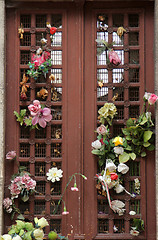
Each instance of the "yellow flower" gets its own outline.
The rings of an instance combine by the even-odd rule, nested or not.
[[[36,240],[43,240],[44,234],[43,230],[38,228],[39,229],[36,229],[33,231],[33,235]]]
[[[36,225],[37,223],[38,227],[43,228],[46,226],[50,226],[49,225],[46,219],[43,217],[39,219],[37,217],[33,219],[35,220],[34,221]]]
[[[117,30],[117,35],[121,38],[125,31],[126,33],[126,31],[123,27],[119,27]]]
[[[113,143],[116,145],[114,146],[123,145],[123,139],[120,137],[115,137],[113,141]]]

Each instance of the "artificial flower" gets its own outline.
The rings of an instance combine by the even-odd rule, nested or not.
[[[12,200],[10,198],[6,198],[3,200],[3,204],[5,209],[9,209],[12,205]]]
[[[105,119],[107,119],[109,116],[112,120],[113,119],[117,112],[117,110],[116,106],[112,103],[105,103],[104,106],[99,109],[98,112],[100,116],[98,117]]]
[[[74,187],[71,187],[71,191],[79,191],[78,187],[77,189],[77,185],[78,184],[74,183]]]
[[[97,133],[100,134],[104,135],[108,133],[108,131],[106,127],[102,124],[103,125],[100,125],[97,129]]]
[[[113,210],[117,213],[118,213],[119,216],[123,215],[126,209],[124,209],[125,205],[122,201],[118,200],[113,200],[111,203]]]
[[[87,177],[85,175],[81,174],[82,177],[86,180],[87,180]]]
[[[28,107],[29,110],[31,115],[34,116],[38,114],[41,110],[41,106],[39,101],[38,100],[34,100],[32,105],[31,103]]]
[[[122,172],[120,173],[125,174],[129,171],[129,168],[126,164],[122,163],[121,162],[118,166],[118,172]]]
[[[111,52],[110,50],[108,55],[110,63],[112,63],[117,66],[118,65],[122,62],[121,61],[117,53],[113,50],[111,50]]]
[[[50,233],[49,231],[48,238],[51,240],[56,240],[58,237],[57,233],[53,231],[51,231]]]
[[[9,151],[6,155],[6,159],[8,160],[12,160],[15,159],[16,155],[16,151]]]
[[[120,137],[115,137],[113,141],[113,143],[116,145],[114,146],[123,145],[123,139]]]
[[[118,194],[124,191],[124,187],[120,184],[117,184],[114,189],[115,189],[116,193],[118,193]]]
[[[43,228],[47,226],[49,226],[49,225],[46,219],[43,217],[39,219],[37,217],[33,219],[35,220],[34,221],[37,227]]]
[[[107,159],[106,162],[106,170],[108,170],[110,172],[114,172],[115,171],[117,167],[116,166],[111,159]]]
[[[92,141],[91,146],[96,149],[100,149],[101,147],[101,142],[98,140],[97,140],[93,142]]]
[[[57,29],[56,27],[51,27],[50,30],[50,34],[53,35],[56,33]]]
[[[100,141],[102,145],[106,145],[106,144],[103,139],[102,137],[99,141]]]
[[[139,194],[140,194],[140,182],[138,178],[135,178],[134,181],[135,187],[134,185],[136,193]]]
[[[135,211],[131,211],[130,210],[129,215],[133,216],[137,214],[136,213]]]
[[[138,236],[139,235],[139,231],[137,231],[135,227],[130,227],[133,229],[130,230],[130,234],[134,236]]]
[[[110,173],[111,180],[117,180],[118,179],[118,175],[116,173],[112,172],[113,173]]]
[[[122,147],[114,147],[114,149],[113,149],[115,154],[118,155],[122,155],[124,152],[124,148]]]
[[[64,207],[64,212],[63,210],[62,215],[68,215],[69,213],[66,209],[65,205]]]
[[[1,236],[1,240],[12,240],[12,238],[9,234],[5,234]]]
[[[144,96],[143,97],[144,100],[147,101],[148,101],[151,95],[151,93],[145,92]]]
[[[42,128],[45,128],[48,121],[49,123],[52,119],[51,110],[48,108],[44,108],[40,110],[32,119],[32,124],[35,125],[38,123]]]
[[[12,240],[22,240],[22,238],[18,235],[14,236],[13,235]]]
[[[151,94],[148,100],[148,103],[151,105],[156,104],[154,103],[158,100],[158,96],[154,94]]]
[[[117,228],[114,224],[113,229],[113,231],[116,232],[118,232],[118,226]]]
[[[33,232],[33,235],[36,240],[43,240],[44,234],[43,230],[39,228],[37,230],[36,228]]]
[[[62,173],[64,172],[60,169],[57,169],[57,167],[52,167],[54,168],[49,169],[46,175],[47,175],[47,179],[53,182],[58,181],[60,181],[60,177],[61,179],[63,177]]]
[[[42,54],[43,51],[42,48],[38,48],[36,52],[37,56],[38,55]]]
[[[151,112],[146,112],[145,114],[148,121],[151,121]]]
[[[121,38],[125,31],[126,33],[126,30],[122,27],[118,27],[117,31],[117,35]]]
[[[47,43],[47,39],[43,38],[41,40],[41,44],[43,45]]]

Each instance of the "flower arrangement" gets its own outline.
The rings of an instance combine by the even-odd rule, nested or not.
[[[44,228],[48,226],[50,226],[49,225],[46,219],[43,217],[39,219],[37,218],[38,217],[34,218],[34,226],[32,222],[27,222],[20,220],[16,220],[16,224],[12,225],[9,229],[8,234],[5,234],[1,236],[1,240],[34,240],[43,240],[44,238]],[[51,231],[50,233],[49,231],[48,238],[51,240],[58,240],[63,239],[67,240],[68,238],[64,236],[62,236],[53,231]]]
[[[105,169],[100,173],[96,175],[98,180],[97,188],[99,192],[103,195],[107,197],[110,207],[113,211],[119,215],[123,215],[126,210],[123,202],[119,200],[115,200],[111,201],[110,194],[110,189],[114,189],[114,191],[118,194],[124,191],[132,198],[140,194],[140,182],[138,178],[134,178],[134,193],[129,193],[123,185],[123,176],[129,171],[129,167],[125,163],[130,160],[134,161],[138,157],[145,157],[148,151],[152,151],[154,148],[154,135],[153,126],[154,126],[149,109],[151,105],[155,104],[158,98],[155,94],[149,93],[145,93],[143,98],[144,102],[143,108],[141,113],[136,120],[131,118],[127,120],[125,128],[122,129],[122,136],[110,137],[110,133],[109,127],[112,123],[112,121],[117,112],[116,106],[112,103],[105,103],[103,107],[98,110],[99,115],[98,120],[99,118],[101,124],[96,131],[98,135],[96,140],[92,143],[92,154],[99,156],[98,163],[101,168],[105,167]],[[133,226],[130,233],[135,236],[139,234],[140,231],[143,231],[143,220],[139,219],[133,219]],[[105,126],[104,124],[108,124]]]
[[[30,173],[26,171],[25,167],[21,167],[23,166],[19,167],[18,168],[18,172],[12,176],[10,186],[9,184],[8,188],[10,192],[10,198],[8,197],[3,200],[3,204],[4,208],[7,213],[11,213],[11,219],[13,219],[16,212],[17,213],[19,214],[17,218],[20,219],[24,219],[23,215],[21,214],[19,209],[16,207],[15,200],[16,198],[20,198],[21,200],[25,202],[29,200],[29,196],[35,193],[36,181],[31,178]],[[12,151],[6,154],[6,158],[7,160],[9,155],[9,160],[11,159],[15,159],[16,155],[15,156],[15,151]]]
[[[37,128],[38,130],[38,125],[43,128],[45,128],[47,124],[48,121],[49,123],[52,119],[51,110],[43,105],[42,106],[38,100],[34,100],[33,103],[28,106],[28,111],[29,109],[30,114],[28,114],[26,109],[22,109],[20,112],[20,114],[15,111],[14,110],[14,114],[16,117],[18,122],[20,122],[20,125],[23,126],[30,127],[30,129],[32,129]]]

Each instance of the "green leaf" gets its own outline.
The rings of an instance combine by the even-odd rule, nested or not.
[[[25,228],[28,232],[29,231],[33,230],[34,227],[32,223],[28,222],[25,223]]]
[[[25,121],[24,121],[27,126],[32,126],[32,119],[28,118],[26,118]]]
[[[132,141],[132,137],[130,136],[126,136],[126,140],[130,141],[131,139]]]
[[[26,240],[32,240],[31,233],[32,235],[32,231],[29,231],[25,233],[24,238]]]
[[[134,126],[134,121],[130,118],[126,121],[126,125],[127,127]]]
[[[97,55],[101,55],[106,49],[106,47],[98,47],[97,50]]]
[[[144,140],[144,142],[147,142],[151,137],[153,133],[152,131],[145,131],[143,136]]]
[[[148,148],[147,146],[147,150],[152,151],[156,148],[155,147],[152,143]]]
[[[119,155],[119,161],[120,163],[124,163],[128,161],[130,158],[129,153],[128,155],[125,151],[122,155]]]
[[[141,122],[140,121],[140,125],[143,125],[148,121],[146,117],[144,116]]]
[[[142,152],[141,155],[141,157],[145,157],[146,156],[146,152]]]
[[[111,153],[108,153],[108,158],[113,159],[111,160],[115,159],[115,155]]]
[[[22,198],[21,196],[22,201],[25,202],[29,200],[29,196],[25,194]]]
[[[15,229],[11,229],[8,233],[10,235],[15,234],[16,233]]]
[[[144,144],[143,142],[143,146],[147,148],[148,147],[151,145],[149,142],[145,142]]]
[[[17,217],[17,219],[21,220],[25,220],[24,216],[21,214],[20,213]]]
[[[133,160],[137,159],[136,158],[136,154],[134,153],[129,153],[130,158]]]
[[[124,135],[130,135],[130,131],[126,128],[123,128],[122,131]]]
[[[105,160],[104,159],[100,159],[98,162],[100,167],[104,165],[103,164],[105,163]]]
[[[131,146],[127,145],[126,150],[131,151],[132,150]]]

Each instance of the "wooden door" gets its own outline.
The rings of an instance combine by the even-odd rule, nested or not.
[[[51,230],[55,229],[58,233],[68,234],[69,239],[83,239],[87,240],[96,239],[130,239],[134,238],[129,234],[130,228],[130,218],[128,212],[133,209],[137,209],[137,217],[141,216],[145,223],[145,232],[137,238],[142,239],[155,239],[155,219],[154,158],[154,154],[145,160],[139,159],[133,163],[132,167],[135,171],[127,176],[125,183],[127,190],[132,190],[132,181],[137,176],[141,182],[141,194],[135,200],[131,200],[126,194],[119,197],[125,201],[127,211],[124,216],[119,217],[109,210],[106,199],[97,195],[96,185],[97,161],[91,153],[91,142],[95,140],[96,136],[94,132],[98,124],[97,119],[97,110],[107,101],[111,101],[116,92],[120,93],[116,102],[118,110],[118,115],[114,122],[112,130],[115,135],[119,134],[127,119],[139,115],[141,107],[143,103],[142,98],[145,91],[154,92],[153,78],[153,43],[150,38],[153,34],[153,4],[115,3],[106,4],[102,3],[75,3],[59,4],[50,2],[46,4],[40,4],[41,11],[35,3],[29,4],[23,3],[7,9],[7,105],[6,122],[7,126],[6,137],[6,152],[10,150],[17,150],[17,159],[22,166],[26,166],[37,182],[37,189],[42,195],[37,194],[25,203],[19,201],[19,207],[27,219],[32,221],[35,216],[39,217],[44,216],[51,226],[45,229],[46,235]],[[47,50],[51,52],[52,61],[53,65],[51,71],[55,76],[55,82],[51,83],[49,78],[30,79],[29,84],[28,98],[24,102],[20,98],[20,83],[22,79],[23,73],[27,71],[31,56],[38,48],[42,32],[48,40]],[[20,128],[13,114],[14,110],[18,111],[27,106],[37,97],[37,93],[42,87],[47,89],[48,97],[44,100],[39,100],[47,106],[51,108],[53,117],[51,122],[45,129],[29,131],[25,128]],[[115,68],[109,68],[106,64],[106,56],[96,57],[96,38],[106,39],[109,43],[113,41],[117,42],[114,47],[121,58],[122,64]],[[74,194],[69,188],[64,198],[70,214],[66,216],[62,216],[63,205],[54,216],[53,211],[70,176],[76,172],[80,172],[86,175],[88,179],[85,183],[82,178],[77,178],[77,184],[80,191]],[[51,184],[46,178],[46,174],[52,166],[56,166],[64,171],[64,176],[61,182]],[[47,21],[58,28],[53,43],[50,42],[48,32],[45,31],[45,25]],[[13,162],[6,163],[6,179],[5,186],[9,185],[10,177],[17,169]],[[124,35],[124,42],[120,42],[116,34],[117,26],[124,25],[128,33]],[[101,14],[105,17],[104,26],[108,28],[103,32],[100,28],[100,23],[98,18]],[[24,40],[20,40],[17,30],[22,22],[24,29]],[[101,90],[97,84],[98,77],[102,79],[104,84]],[[5,227],[11,224],[8,213],[5,217]],[[115,224],[119,229],[119,233],[114,233],[113,228]],[[55,134],[58,129],[62,133],[57,139]],[[53,99],[53,90],[58,94]],[[10,194],[6,190],[6,196]]]

